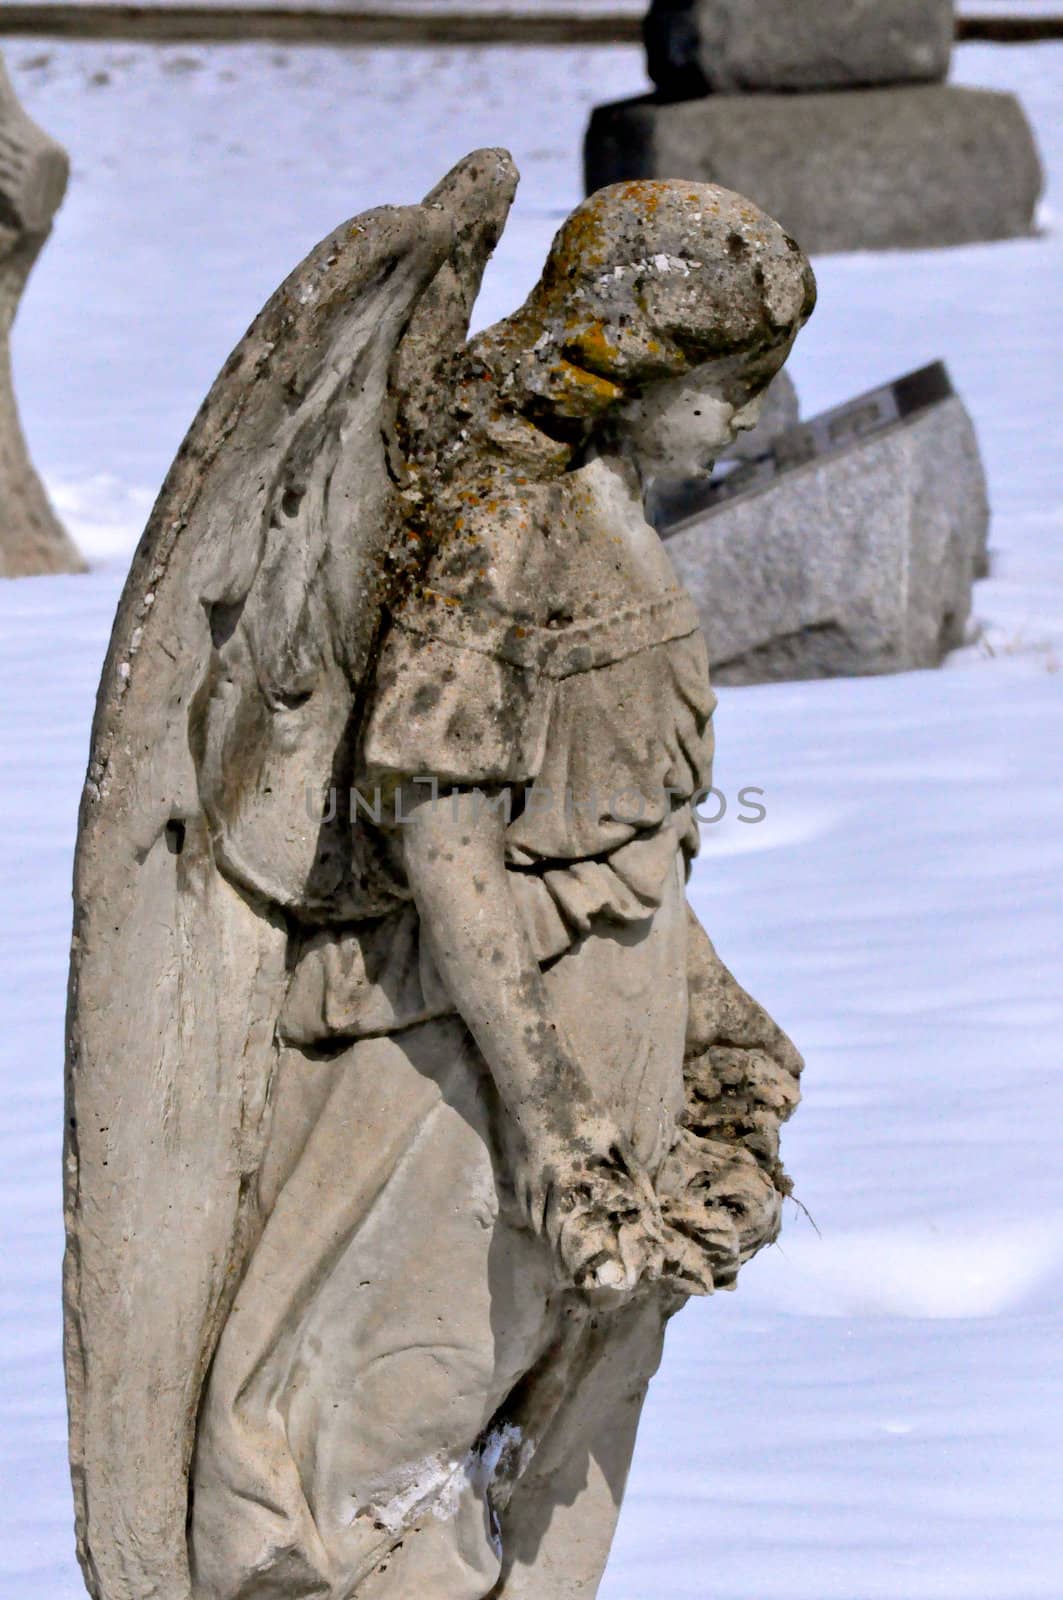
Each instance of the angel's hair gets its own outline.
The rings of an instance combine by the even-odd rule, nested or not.
[[[807,257],[781,227],[745,198],[713,185],[676,181],[634,181],[603,188],[578,207],[556,235],[539,283],[521,310],[472,340],[467,354],[484,366],[507,405],[549,432],[570,433],[574,426],[590,424],[648,386],[717,361],[754,367],[787,345],[815,306],[815,280]]]

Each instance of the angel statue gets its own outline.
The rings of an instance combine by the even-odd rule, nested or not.
[[[469,338],[470,311],[518,181],[507,153],[487,149],[463,160],[419,206],[370,210],[322,241],[276,292],[223,369],[174,462],[133,562],[102,675],[78,837],[68,1050],[66,1352],[79,1557],[95,1600],[590,1600],[607,1562],[643,1401],[669,1319],[691,1295],[731,1286],[741,1264],[777,1233],[784,1192],[777,1131],[796,1103],[800,1058],[783,1033],[734,981],[684,903],[698,797],[710,783],[712,695],[698,619],[641,507],[648,479],[701,472],[757,411],[814,301],[814,277],[796,243],[749,201],[712,185],[640,180],[599,191],[564,222],[530,298],[513,316]]]

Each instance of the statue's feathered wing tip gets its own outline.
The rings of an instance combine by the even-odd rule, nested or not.
[[[443,217],[450,224],[452,242],[446,259],[419,301],[398,350],[392,374],[392,391],[410,438],[430,427],[445,388],[448,362],[467,340],[473,311],[488,262],[503,233],[520,178],[511,154],[501,147],[474,150],[455,165],[425,197],[421,215]]]
[[[481,207],[492,199],[504,205],[503,224],[519,183],[520,175],[511,153],[502,147],[486,147],[472,151],[454,166],[425,197],[424,205],[440,205],[454,212],[461,212],[478,203]]]
[[[451,169],[425,198],[424,207],[442,210],[452,223],[454,238],[449,264],[460,286],[462,301],[470,313],[488,261],[504,230],[519,182],[519,174],[510,152],[500,148],[474,150]]]

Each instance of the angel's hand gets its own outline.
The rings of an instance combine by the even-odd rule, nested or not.
[[[555,1250],[563,1279],[595,1301],[613,1302],[626,1299],[642,1284],[658,1280],[665,1269],[666,1253],[658,1203],[649,1175],[636,1160],[620,1130],[606,1118],[596,1118],[570,1138],[544,1128],[526,1134],[512,1165],[518,1200],[531,1227],[548,1239]]]
[[[657,1189],[668,1240],[687,1245],[689,1263],[696,1267],[699,1259],[710,1287],[732,1287],[742,1264],[779,1234],[780,1193],[749,1151],[728,1142],[703,1139],[684,1129],[657,1176]]]

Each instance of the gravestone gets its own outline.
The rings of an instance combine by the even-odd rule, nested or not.
[[[665,517],[658,523],[681,581],[696,600],[708,646],[715,682],[728,684],[883,673],[935,666],[964,639],[974,579],[986,575],[988,510],[984,477],[972,423],[939,362],[787,431],[761,459],[742,464],[688,496],[682,519]]]
[[[953,0],[827,0],[796,7],[793,0],[654,0],[644,26],[649,72],[658,89],[667,97],[768,90],[818,90],[891,83],[944,81],[948,72],[954,35]]]
[[[633,177],[678,176],[717,183],[748,195],[774,214],[808,252],[934,247],[1005,238],[1030,233],[1042,183],[1041,165],[1029,126],[1017,99],[1007,94],[937,85],[844,92],[715,96],[672,104],[645,97],[596,108],[586,144],[586,182],[589,191]]]
[[[1043,184],[1040,160],[1026,116],[1015,96],[946,85],[953,18],[945,0],[877,0],[873,7],[846,0],[799,8],[785,0],[658,0],[646,22],[647,50],[657,93],[597,107],[584,144],[587,192],[627,179],[676,178],[713,182],[742,193],[775,215],[808,252],[947,246],[1030,234]]]
[[[16,408],[11,371],[10,333],[24,285],[46,240],[65,191],[69,168],[66,153],[28,117],[18,102],[0,56],[0,578],[82,570],[84,562],[54,514],[28,453]]]

